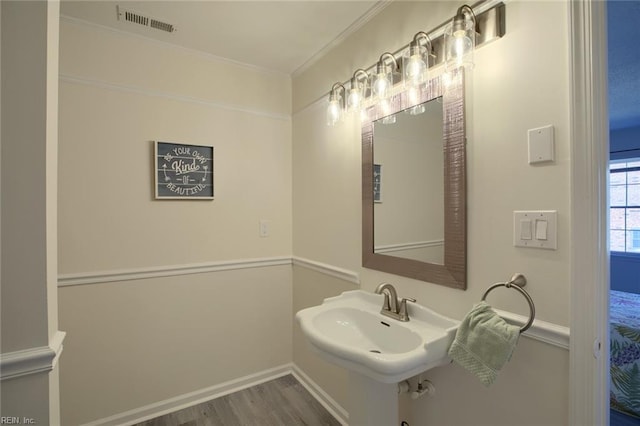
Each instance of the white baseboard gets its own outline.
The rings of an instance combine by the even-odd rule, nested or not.
[[[300,369],[297,365],[293,364],[292,367],[292,374],[323,407],[328,411],[344,426],[348,426],[348,412],[332,398],[316,383]]]
[[[131,425],[186,408],[217,398],[272,380],[292,373],[292,364],[286,364],[281,366],[266,370],[196,391],[111,416],[106,418],[100,419],[85,424],[82,426],[124,426]]]
[[[81,426],[124,426],[136,424],[217,398],[290,374],[294,376],[310,393],[313,397],[343,425],[347,426],[348,415],[345,409],[343,408],[298,367],[291,363],[246,376],[197,391],[182,395],[108,417],[87,423]]]

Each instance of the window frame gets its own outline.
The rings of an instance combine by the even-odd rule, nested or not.
[[[640,238],[640,228],[636,229],[629,229],[627,223],[628,216],[625,212],[630,209],[640,209],[640,205],[628,205],[628,189],[629,183],[627,179],[624,184],[611,185],[611,175],[615,173],[624,173],[640,171],[640,165],[635,165],[630,167],[616,168],[612,168],[613,165],[621,163],[635,163],[640,162],[640,157],[633,156],[628,158],[622,158],[610,159],[608,168],[609,172],[607,185],[610,195],[614,186],[625,186],[625,201],[624,205],[616,206],[611,206],[611,196],[609,195],[608,205],[609,213],[608,233],[609,237],[609,249],[612,254],[640,258],[640,245],[637,246],[638,251],[628,251],[629,247],[636,249],[635,241]],[[624,224],[624,229],[613,228],[611,223],[612,209],[622,209],[625,211]],[[612,231],[624,231],[625,236],[624,245],[624,251],[619,250],[615,250],[611,247],[612,241]],[[629,245],[629,239],[631,239],[631,245]],[[631,231],[631,236],[628,235]]]

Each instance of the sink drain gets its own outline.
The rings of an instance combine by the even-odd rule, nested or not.
[[[382,353],[378,350],[370,350],[370,352],[375,353],[381,354]]]

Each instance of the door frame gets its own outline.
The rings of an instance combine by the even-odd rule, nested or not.
[[[569,0],[570,35],[571,126],[571,305],[570,370],[570,392],[569,425],[609,425],[609,364],[608,317],[609,281],[607,191],[609,147],[608,138],[606,2],[597,0]]]

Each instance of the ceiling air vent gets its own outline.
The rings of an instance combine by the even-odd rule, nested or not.
[[[176,31],[176,27],[173,25],[144,15],[134,11],[123,8],[118,5],[117,8],[117,12],[118,20],[122,20],[136,24],[137,24],[171,33]]]
[[[160,21],[151,18],[150,22],[150,26],[153,28],[171,33],[175,31],[175,27],[171,24]]]

